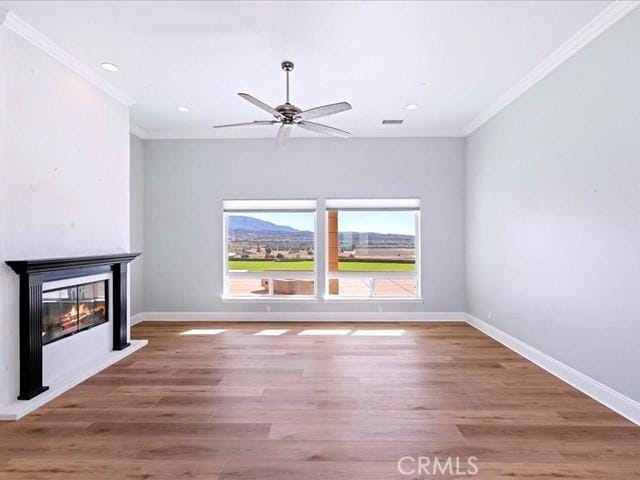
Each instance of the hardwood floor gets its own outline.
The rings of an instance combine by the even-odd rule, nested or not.
[[[256,480],[372,480],[442,478],[514,479],[640,479],[640,429],[467,325],[450,323],[432,324],[281,324],[145,322],[133,328],[133,338],[149,338],[150,345],[78,386],[21,421],[0,423],[0,479],[94,480],[135,479]],[[454,474],[457,456],[461,472],[466,472],[476,456],[476,476],[440,474],[427,465],[425,470],[404,476],[396,467],[402,457],[438,459],[442,466],[450,456]],[[401,336],[369,336],[352,334],[357,330],[392,330],[403,329]],[[264,329],[287,329],[282,335],[255,335]],[[304,330],[333,331],[334,335],[298,335]],[[408,458],[401,466],[406,473],[418,466]],[[214,335],[213,328],[226,330]]]

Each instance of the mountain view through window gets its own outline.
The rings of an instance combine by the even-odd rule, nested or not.
[[[313,271],[315,258],[314,245],[314,234],[315,214],[308,212],[243,212],[242,216],[234,214],[228,216],[228,270],[240,270],[254,272],[273,270]]]

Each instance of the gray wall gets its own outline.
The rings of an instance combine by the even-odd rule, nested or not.
[[[144,229],[144,311],[265,311],[265,305],[222,303],[222,199],[230,198],[420,197],[422,201],[422,303],[384,304],[272,304],[271,311],[377,311],[380,307],[386,311],[464,312],[464,139],[294,139],[283,148],[270,139],[255,140],[153,140],[145,142]],[[318,215],[319,231],[324,231],[324,215]],[[318,261],[324,262],[324,248],[319,248]]]
[[[636,10],[607,31],[468,138],[466,196],[466,252],[467,310],[471,314],[490,323],[546,353],[634,399],[640,401],[640,384],[636,370],[640,360],[640,92],[640,10]]]
[[[144,248],[144,162],[145,146],[144,141],[130,133],[130,239],[132,252],[142,252]],[[130,314],[135,315],[144,311],[143,293],[144,259],[141,255],[131,263],[130,270]]]

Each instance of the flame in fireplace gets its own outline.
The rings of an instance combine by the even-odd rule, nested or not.
[[[74,322],[78,319],[82,320],[88,316],[101,313],[106,315],[106,309],[105,305],[97,304],[92,306],[86,303],[82,303],[78,306],[74,304],[70,311],[62,316],[62,321],[63,327],[67,324]]]

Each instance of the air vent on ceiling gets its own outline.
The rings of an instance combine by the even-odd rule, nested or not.
[[[382,121],[383,126],[384,125],[398,125],[403,123],[403,120],[401,119],[386,119]]]

